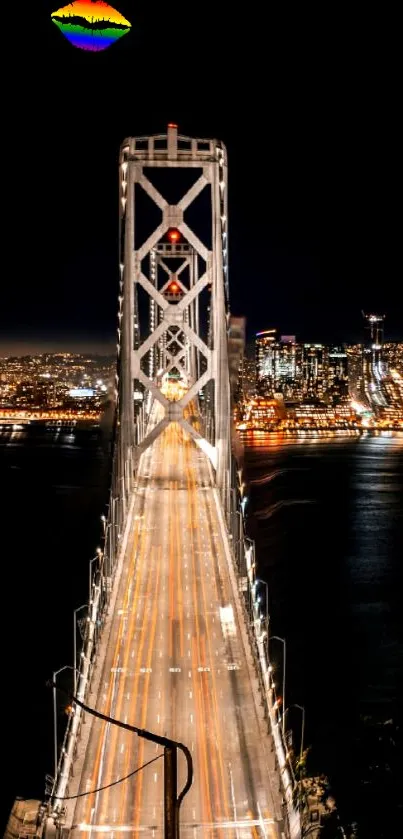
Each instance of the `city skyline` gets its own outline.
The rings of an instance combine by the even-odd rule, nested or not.
[[[20,338],[12,333],[8,336],[3,332],[0,338],[0,357],[42,354],[42,353],[71,352],[75,353],[86,352],[103,355],[116,355],[116,348],[115,331],[94,334],[90,336],[83,334],[79,334],[74,330],[69,331],[66,325],[59,333],[54,330],[38,332],[24,333]],[[332,345],[357,344],[365,342],[365,327],[361,309],[355,313],[357,323],[351,335],[344,335],[342,328],[338,335],[335,331],[331,338],[323,338],[323,334],[319,328],[318,333],[309,334],[304,329],[303,324],[295,331],[285,328],[279,328],[271,322],[270,318],[261,317],[261,324],[266,324],[257,329],[253,329],[244,311],[237,314],[246,318],[246,345],[249,353],[254,353],[254,343],[256,335],[268,328],[274,328],[281,335],[295,335],[297,342],[306,344],[315,343],[322,343],[326,345]],[[391,333],[388,327],[389,318],[386,314],[384,342],[398,342],[403,340],[403,325]],[[397,321],[392,319],[392,324]]]
[[[89,353],[96,355],[106,355],[112,357],[116,356],[116,344],[112,339],[103,341],[94,339],[85,340],[85,339],[80,340],[67,337],[56,339],[33,338],[29,340],[19,340],[13,339],[0,341],[0,358],[15,357],[20,357],[26,355],[57,354],[58,352]]]

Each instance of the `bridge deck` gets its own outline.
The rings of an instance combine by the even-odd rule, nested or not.
[[[122,720],[184,742],[192,751],[195,773],[193,785],[181,808],[181,837],[282,837],[277,822],[281,816],[278,782],[266,732],[254,696],[250,652],[245,647],[233,595],[225,543],[207,459],[178,424],[171,424],[142,456],[133,511],[133,524],[123,566],[99,690],[97,708]],[[74,815],[73,837],[103,834],[109,837],[139,832],[158,837],[162,836],[163,806],[163,763],[160,758],[133,777],[103,791],[78,799]],[[115,782],[162,752],[160,747],[93,719],[80,782],[80,792],[92,790]],[[179,757],[180,789],[184,782],[183,756]]]

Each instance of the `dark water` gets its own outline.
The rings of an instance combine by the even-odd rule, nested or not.
[[[401,747],[403,646],[402,593],[403,535],[403,435],[323,440],[313,439],[291,442],[270,435],[254,437],[253,445],[245,445],[245,461],[250,484],[249,497],[250,528],[256,539],[260,576],[268,582],[271,632],[287,639],[286,705],[296,703],[306,708],[306,744],[312,746],[310,757],[312,769],[325,771],[330,775],[345,822],[357,820],[360,826],[359,836],[377,839],[399,837],[402,816]],[[278,683],[281,689],[281,644],[272,640],[271,652],[279,667]],[[298,736],[302,714],[294,708],[288,718]]]
[[[15,794],[43,799],[46,773],[53,774],[52,692],[45,685],[53,671],[73,662],[73,610],[88,600],[88,561],[94,555],[100,536],[100,517],[104,510],[109,464],[107,442],[98,432],[84,431],[71,435],[44,431],[8,432],[0,430],[0,506],[2,579],[1,594],[1,629],[2,651],[1,708],[2,776],[0,802],[0,829],[6,822]],[[59,677],[62,688],[71,689],[71,671],[66,671]],[[65,722],[61,708],[60,729]]]
[[[396,752],[390,745],[383,726],[381,739],[361,718],[401,723],[403,641],[401,627],[401,571],[403,556],[403,436],[281,443],[273,437],[255,438],[260,442],[245,451],[249,478],[264,481],[251,486],[249,512],[260,512],[268,518],[250,519],[250,526],[257,539],[260,575],[268,581],[272,632],[287,639],[287,704],[297,703],[306,707],[306,743],[312,745],[312,766],[330,773],[346,819],[359,818],[362,838],[391,839],[401,834],[392,824],[401,798]],[[52,697],[45,683],[53,671],[73,661],[73,609],[86,602],[88,589],[88,563],[98,543],[108,483],[108,451],[105,437],[93,432],[55,435],[44,431],[33,434],[0,432],[2,600],[2,681],[1,702],[3,779],[1,790],[1,820],[5,823],[15,794],[43,798],[45,774],[53,771],[52,732]],[[68,670],[58,678],[68,688],[70,675]],[[292,718],[297,733],[299,721],[297,709]],[[271,653],[281,661],[275,641]]]

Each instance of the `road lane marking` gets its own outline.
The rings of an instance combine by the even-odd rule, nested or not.
[[[212,675],[211,706],[213,713],[213,721],[215,729],[217,746],[217,754],[221,787],[221,793],[219,793],[219,801],[221,805],[221,815],[224,812],[229,819],[230,809],[228,798],[228,790],[226,773],[224,769],[223,756],[224,751],[222,727],[220,723],[218,705],[218,696],[216,680],[216,676],[213,668]],[[206,620],[206,634],[209,653],[209,659],[212,660],[212,647],[210,635],[209,622]],[[211,539],[210,533],[206,533],[210,549],[210,556],[213,557],[219,553]],[[202,575],[201,580],[201,586],[205,614],[207,611],[206,587]],[[206,519],[207,521],[206,495],[201,497],[206,511]],[[205,649],[206,639],[203,635],[202,641]],[[219,596],[217,587],[217,598]],[[220,788],[218,782],[216,787]]]
[[[140,728],[145,728],[147,715],[150,680],[150,673],[152,669],[149,665],[151,661],[156,631],[158,615],[158,600],[160,580],[161,558],[161,546],[158,547],[158,556],[157,571],[155,583],[155,598],[153,602],[153,610],[151,622],[151,629],[149,637],[149,643],[147,659],[148,671],[142,697]],[[136,814],[135,825],[135,831],[139,826],[144,773],[140,772],[138,778],[138,782],[135,788],[135,798],[134,809]],[[144,761],[144,751],[145,745],[143,739],[140,739],[138,751],[138,767],[140,767]],[[137,682],[136,699],[137,699],[138,684]],[[126,794],[127,792],[127,784],[126,786]]]
[[[131,619],[129,629],[129,635],[134,632],[135,626],[135,615],[138,609],[138,606],[143,597],[143,592],[141,586],[143,566],[148,572],[148,564],[145,564],[146,550],[146,536],[144,532],[139,549],[139,566],[133,598],[133,606]],[[139,677],[138,670],[135,675],[134,685],[134,689],[131,693],[130,702],[130,710],[132,714],[132,707],[136,708]],[[137,650],[136,667],[140,664],[142,657],[144,641],[144,625],[145,621],[143,619],[140,635],[140,642]],[[127,790],[127,785],[123,785],[121,792],[120,805],[120,821],[123,822],[126,802]],[[150,573],[148,580],[146,576],[146,587],[145,605],[149,602],[152,580]],[[128,774],[131,750],[127,749],[125,754],[123,774]],[[107,789],[104,795],[105,807],[104,812],[108,812],[110,789]],[[120,715],[123,702],[123,693],[118,699],[120,706],[116,715],[118,719]],[[116,737],[111,743],[110,747],[111,755],[111,763],[113,768],[113,746],[116,741]],[[129,651],[129,647],[126,648],[126,657],[128,657]]]
[[[137,553],[138,546],[141,541],[140,529],[137,524],[133,529],[133,543],[132,550],[126,553],[123,563],[129,553],[128,568],[129,575],[133,574],[138,560]],[[97,776],[103,748],[107,735],[108,729],[105,723],[102,730],[102,734],[98,739],[98,744],[95,761],[95,770],[91,778],[96,778]],[[120,647],[123,635],[123,622],[120,620],[115,646],[113,659],[116,665],[119,660],[120,654]],[[113,702],[113,688],[114,680],[111,680],[108,687],[108,695],[105,706],[106,713],[110,712]],[[94,795],[89,795],[87,800],[84,804],[84,816],[88,817],[88,813],[91,812],[91,806],[94,799]],[[127,590],[123,601],[124,605],[128,607],[130,598]]]

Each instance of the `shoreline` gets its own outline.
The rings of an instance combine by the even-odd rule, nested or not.
[[[275,428],[271,429],[263,428],[236,430],[241,439],[249,438],[255,435],[280,435],[289,437],[292,436],[333,436],[367,436],[370,434],[374,436],[385,433],[392,433],[403,434],[403,428],[387,427],[381,428],[375,427],[371,427],[352,429],[336,429],[330,426],[329,427],[313,428],[285,429],[281,429]]]

